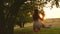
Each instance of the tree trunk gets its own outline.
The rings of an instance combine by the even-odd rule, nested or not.
[[[4,10],[3,5],[3,0],[0,0],[0,34],[5,34],[5,20],[3,10]]]
[[[5,19],[4,8],[4,3],[3,5],[4,1],[5,0],[0,0],[0,34],[13,34],[13,28],[14,26],[12,21],[11,23],[8,21],[11,21],[11,19],[7,21],[7,19]]]
[[[7,28],[7,34],[13,34],[14,28],[14,24],[15,20],[11,15],[9,19],[8,17],[7,26],[6,30]]]
[[[3,10],[0,6],[0,34],[13,34],[14,24],[14,22],[11,18],[10,16],[9,20],[7,17],[8,20],[6,20],[3,12],[4,8]]]
[[[13,34],[14,26],[14,24],[15,18],[12,17],[13,15],[16,16],[19,9],[20,5],[24,3],[26,0],[13,0],[16,2],[10,7],[9,11],[9,14],[8,15],[10,14],[10,18],[7,18],[7,20],[5,19],[4,12],[3,13],[4,9],[3,5],[4,7],[4,1],[6,0],[0,0],[0,34]],[[8,17],[8,16],[7,16],[7,17]]]

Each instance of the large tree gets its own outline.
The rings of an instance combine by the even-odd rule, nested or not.
[[[5,1],[7,1],[7,4],[8,4],[8,0],[0,0],[0,15],[1,17],[0,17],[0,34],[13,34],[13,29],[14,29],[15,16],[16,17],[17,12],[18,12],[19,8],[26,0],[12,0],[14,2],[8,7],[8,11],[7,12],[9,13],[7,14],[6,19],[5,18],[4,10],[6,7],[4,6]],[[5,7],[5,8],[4,7]]]

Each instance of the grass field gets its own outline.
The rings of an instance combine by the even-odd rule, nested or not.
[[[34,32],[32,28],[33,27],[24,27],[26,28],[22,28],[18,29],[20,28],[14,30],[14,34],[60,34],[60,28],[41,28],[41,31],[39,32]]]
[[[60,34],[60,19],[49,19],[45,21],[48,23],[44,23],[48,26],[50,23],[52,26],[52,28],[41,28],[40,32],[35,32],[33,31],[33,27],[29,27],[31,26],[34,25],[30,23],[30,24],[25,25],[25,28],[23,28],[15,27],[14,32],[14,34]]]

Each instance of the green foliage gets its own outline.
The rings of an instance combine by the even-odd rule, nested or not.
[[[19,11],[17,15],[19,19],[19,21],[26,22],[32,22],[32,17],[29,16],[32,15],[33,11],[33,4],[31,3],[26,3],[21,6]]]

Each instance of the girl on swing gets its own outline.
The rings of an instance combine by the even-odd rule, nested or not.
[[[34,23],[33,24],[33,28],[34,32],[39,32],[41,27],[45,28],[45,25],[43,23],[44,17],[44,13],[40,13],[42,14],[42,19],[39,15],[39,11],[40,10],[36,9],[34,11],[33,17]]]

